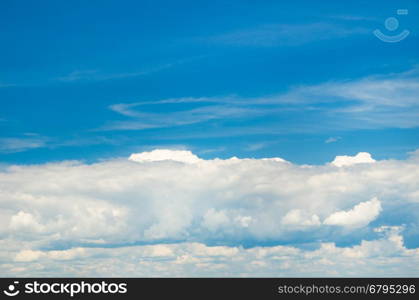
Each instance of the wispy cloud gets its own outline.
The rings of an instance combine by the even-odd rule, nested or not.
[[[373,76],[352,80],[320,83],[316,85],[297,86],[282,94],[251,98],[244,98],[236,96],[212,97],[190,97],[160,100],[152,102],[148,101],[115,104],[108,107],[113,111],[130,119],[110,122],[101,127],[100,130],[141,130],[153,128],[164,128],[194,124],[214,120],[229,120],[239,118],[247,119],[268,116],[292,115],[294,121],[280,123],[277,128],[271,127],[240,129],[240,134],[247,133],[273,133],[279,131],[298,132],[323,130],[327,128],[344,129],[405,128],[419,127],[419,80],[418,71],[412,70],[404,73]],[[162,112],[160,108],[167,104],[179,105],[179,109],[166,112]],[[300,123],[299,118],[305,118],[308,113],[312,117],[312,121],[308,120]],[[197,107],[185,109],[183,104],[192,104]],[[217,134],[228,134],[224,131]]]
[[[81,80],[89,80],[96,79],[98,75],[98,71],[96,70],[76,70],[62,77],[59,77],[58,80],[66,82],[69,82]]]
[[[136,77],[148,75],[162,70],[167,69],[173,66],[175,64],[168,64],[162,65],[157,67],[142,71],[134,72],[109,73],[102,73],[97,70],[77,70],[72,72],[67,75],[58,78],[58,80],[64,82],[87,81],[102,81],[116,79],[120,79],[132,77]]]
[[[226,151],[227,148],[225,147],[218,147],[214,148],[212,148],[200,149],[196,151],[198,152],[196,153],[201,154],[218,153]]]
[[[24,133],[20,136],[16,137],[0,137],[0,153],[6,154],[22,152],[28,151],[41,148],[54,149],[64,147],[78,147],[98,145],[119,145],[127,142],[128,138],[119,136],[117,137],[94,136],[86,137],[50,137],[42,136],[36,133],[27,132],[29,133]]]
[[[340,24],[324,23],[310,23],[308,24],[274,24],[262,25],[258,27],[239,30],[226,33],[210,37],[205,39],[206,42],[228,45],[241,46],[257,46],[262,47],[285,46],[296,46],[316,41],[347,37],[353,35],[363,35],[371,32],[371,30],[363,27],[345,26]]]
[[[6,138],[0,138],[0,152],[3,153],[11,153],[22,152],[27,150],[39,148],[46,147],[46,139],[42,137],[22,137],[24,138],[17,137],[19,138],[13,137],[10,137]]]
[[[162,64],[152,67],[146,68],[142,70],[130,72],[125,72],[109,73],[98,70],[75,70],[64,76],[56,78],[56,80],[63,82],[92,81],[103,81],[115,79],[121,79],[133,77],[137,77],[149,75],[183,64],[199,59],[205,56],[197,56],[195,57],[187,58],[178,60],[173,62]]]
[[[160,128],[187,125],[199,123],[217,119],[248,117],[250,115],[254,116],[266,114],[266,110],[256,107],[246,107],[243,103],[237,104],[235,99],[227,97],[217,98],[189,98],[169,99],[153,102],[122,103],[111,105],[110,109],[120,114],[131,118],[131,120],[125,121],[115,121],[108,124],[101,128],[101,130],[138,130],[154,128]],[[140,111],[141,107],[147,105],[157,107],[169,103],[174,104],[197,103],[202,104],[199,107],[191,109],[167,112],[165,113]]]
[[[342,137],[329,137],[329,138],[325,140],[325,143],[329,144],[330,143],[334,143],[342,139],[340,138]]]
[[[129,138],[121,137],[111,137],[113,138],[102,136],[93,136],[88,137],[71,137],[66,139],[60,140],[55,140],[47,145],[49,148],[72,147],[78,147],[98,145],[119,145],[127,141]]]
[[[279,96],[276,101],[283,103],[287,102],[291,104],[310,106],[331,118],[334,116],[339,118],[344,126],[349,126],[352,121],[352,128],[410,128],[419,126],[419,76],[418,69],[415,68],[409,72],[366,77],[361,79],[336,82],[330,82],[309,86],[302,86],[294,88],[287,93]],[[274,98],[268,101],[275,101]]]
[[[131,78],[136,77],[147,76],[156,73],[190,62],[206,57],[204,55],[181,59],[171,62],[143,68],[137,71],[130,71],[110,72],[97,69],[80,69],[74,70],[64,75],[60,76],[28,83],[27,80],[17,84],[5,83],[0,83],[0,88],[30,86],[40,86],[58,82],[65,83],[88,82],[105,81],[109,80]]]
[[[329,18],[346,21],[356,21],[354,22],[363,21],[374,21],[381,20],[375,17],[358,15],[331,15],[333,16],[329,16]]]
[[[268,142],[262,142],[260,143],[255,143],[247,145],[245,149],[247,151],[255,151],[268,147],[270,143]]]

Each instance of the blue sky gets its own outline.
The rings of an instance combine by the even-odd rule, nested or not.
[[[341,86],[348,82],[360,82],[374,76],[381,80],[402,80],[389,97],[406,97],[404,81],[417,82],[418,75],[417,2],[403,1],[394,6],[394,1],[360,1],[343,5],[330,0],[317,5],[308,1],[294,1],[287,4],[274,1],[213,1],[209,2],[181,1],[174,3],[167,1],[124,1],[123,5],[112,1],[59,1],[29,2],[1,1],[0,36],[3,46],[0,50],[1,161],[7,163],[35,163],[57,160],[79,159],[94,161],[103,158],[126,156],[131,153],[157,147],[190,149],[206,158],[221,157],[265,157],[278,156],[294,162],[317,164],[325,162],[340,154],[355,154],[359,151],[368,151],[378,158],[401,158],[418,147],[417,122],[401,121],[417,117],[418,107],[412,103],[402,108],[389,105],[381,115],[380,101],[362,115],[335,112],[336,108],[363,105],[372,97],[379,99],[380,89],[372,90],[366,85],[365,90],[372,93],[367,100],[351,94],[343,102],[340,95],[319,95],[310,100],[311,95],[298,95],[307,87],[321,87],[327,83]],[[383,21],[390,16],[398,17],[401,29],[410,29],[411,35],[400,43],[383,43],[371,33],[377,28],[388,34]],[[113,110],[114,105],[142,103],[131,108],[138,116],[132,116]],[[409,15],[396,16],[397,8],[409,8]],[[305,97],[304,101],[297,99],[286,100],[295,90],[300,91],[294,97]],[[331,101],[322,101],[325,96],[336,97]],[[410,86],[410,94],[419,90]]]
[[[0,2],[0,235],[0,274],[7,276],[379,276],[419,276],[419,17],[418,1],[325,1],[129,1],[21,1],[5,0]],[[410,31],[402,41],[389,43],[376,37],[374,29],[390,37]],[[398,9],[408,9],[408,14],[397,14]],[[388,30],[390,23],[399,27]]]

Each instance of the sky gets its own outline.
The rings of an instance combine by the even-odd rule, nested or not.
[[[157,1],[80,1],[21,1],[5,0],[0,2],[0,249],[0,273],[9,276],[329,276],[418,276],[419,239],[419,6],[418,1],[353,1],[343,4],[336,1]]]

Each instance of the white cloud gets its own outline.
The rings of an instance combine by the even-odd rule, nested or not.
[[[375,161],[371,156],[371,154],[365,152],[361,152],[354,156],[345,156],[347,155],[341,156],[337,156],[330,164],[334,165],[338,167],[349,166],[356,164],[367,163],[374,163]]]
[[[255,151],[265,148],[269,145],[269,144],[265,142],[263,143],[258,143],[250,144],[244,149],[247,151]]]
[[[10,229],[16,231],[30,231],[39,232],[43,231],[43,227],[36,219],[32,214],[23,212],[24,211],[19,211],[19,212],[11,217],[10,224]]]
[[[363,212],[363,207],[378,208],[377,201],[367,202],[359,207],[356,205],[378,195],[383,207],[395,205],[392,201],[397,194],[399,203],[417,203],[418,183],[417,162],[413,159],[405,161],[383,161],[372,164],[354,164],[342,171],[332,165],[318,166],[299,166],[277,158],[265,159],[226,159],[202,160],[187,150],[157,150],[132,155],[130,160],[114,160],[88,165],[75,162],[67,162],[28,166],[12,166],[0,174],[0,203],[9,209],[1,211],[15,235],[25,237],[32,232],[38,232],[51,237],[59,237],[53,241],[76,241],[112,243],[166,239],[182,240],[197,239],[202,241],[213,238],[214,230],[218,240],[281,240],[285,233],[300,226],[317,225],[332,214],[355,206],[355,210],[339,214],[356,215]],[[328,232],[319,231],[320,235],[329,236]]]
[[[98,71],[96,70],[76,70],[72,72],[65,76],[61,77],[58,78],[59,81],[68,82],[70,82],[82,80],[90,80],[95,79],[98,75]]]
[[[43,256],[46,255],[41,251],[23,250],[16,254],[15,261],[20,262],[28,262],[37,260]]]
[[[48,258],[54,260],[68,260],[79,259],[85,256],[86,250],[83,248],[80,247],[76,248],[72,248],[67,250],[49,251],[47,253]],[[19,251],[18,255],[21,253]]]
[[[190,151],[186,150],[173,150],[161,149],[157,149],[152,151],[133,154],[129,157],[129,160],[139,162],[148,162],[163,161],[168,160],[186,163],[195,163],[200,161],[200,159]]]
[[[176,61],[170,63],[162,64],[155,66],[142,70],[138,70],[130,72],[108,73],[104,73],[97,70],[75,70],[64,76],[56,78],[56,80],[64,82],[90,81],[103,81],[107,80],[128,78],[144,76],[159,72],[180,65],[202,58],[202,56],[193,57],[184,59],[180,59]]]
[[[259,266],[260,274],[290,274],[293,267],[296,274],[305,272],[301,264],[304,256],[318,253],[297,249],[300,243],[322,243],[322,253],[338,253],[335,258],[320,255],[314,264],[319,274],[329,274],[330,269],[320,259],[327,259],[344,268],[348,262],[337,263],[332,260],[344,255],[368,257],[366,263],[378,262],[363,250],[392,244],[401,257],[407,253],[415,258],[414,250],[404,249],[400,232],[387,234],[387,240],[366,241],[359,244],[363,234],[379,239],[385,230],[374,232],[372,226],[385,226],[387,222],[400,226],[404,224],[406,233],[411,235],[418,226],[419,164],[418,151],[405,160],[387,160],[338,168],[330,163],[320,166],[298,165],[278,159],[223,159],[204,160],[187,151],[167,150],[163,152],[147,152],[136,156],[141,160],[116,159],[90,164],[78,162],[64,162],[35,165],[15,165],[2,168],[0,175],[0,268],[2,275],[24,267],[23,274],[37,274],[59,270],[60,274],[92,274],[117,262],[118,266],[105,272],[120,274],[124,266],[135,274],[194,274],[216,274],[222,270],[236,271],[242,275],[256,271],[249,266]],[[238,251],[237,257],[213,260],[208,253],[201,257],[189,246],[196,242],[203,245],[207,244],[230,245],[216,250],[227,253]],[[338,248],[333,244],[343,238],[363,247]],[[259,249],[253,247],[266,242],[283,246]],[[81,257],[78,265],[66,264],[60,266],[53,261],[73,261]],[[173,263],[166,266],[155,261],[159,258],[170,257]],[[126,261],[124,256],[141,249],[140,253],[132,255],[132,261]],[[126,248],[121,245],[138,243],[146,245]],[[240,248],[242,244],[252,245],[252,249],[244,250]],[[369,266],[363,272],[373,272],[374,266]],[[392,272],[404,272],[392,265]],[[276,253],[267,258],[262,252]],[[49,270],[36,269],[40,264]],[[23,261],[34,263],[22,266]],[[284,259],[290,255],[296,259]],[[295,247],[286,247],[291,242]],[[156,243],[162,247],[153,248]],[[267,269],[261,267],[265,262]]]
[[[210,230],[216,230],[225,226],[230,222],[230,220],[226,213],[224,211],[220,211],[218,212],[212,208],[211,208],[204,214],[203,219],[203,225],[204,227],[209,229]]]
[[[419,126],[419,68],[416,67],[406,72],[393,74],[384,74],[352,80],[327,82],[309,86],[301,86],[293,88],[287,93],[265,100],[269,102],[285,103],[308,107],[323,115],[326,121],[338,128],[363,129],[388,128],[410,128]],[[325,110],[316,105],[325,103],[336,105],[336,109],[329,106]]]
[[[395,74],[384,74],[349,80],[319,83],[314,85],[297,86],[284,93],[280,94],[254,98],[245,98],[237,96],[203,97],[187,97],[154,101],[145,101],[129,103],[120,103],[109,106],[111,110],[126,117],[126,120],[111,121],[96,130],[142,130],[154,128],[166,128],[196,124],[204,122],[257,118],[268,116],[275,116],[292,113],[295,120],[287,123],[270,124],[268,131],[266,127],[253,126],[239,129],[233,128],[214,129],[206,132],[206,136],[225,136],[250,134],[304,132],[315,132],[333,129],[340,130],[345,129],[414,128],[419,126],[419,68],[416,67],[407,72]],[[179,110],[168,112],[161,112],[158,107],[169,103],[173,105],[179,105]],[[247,147],[250,152],[266,145],[256,144]],[[338,141],[340,137],[331,137],[324,142],[329,143]],[[185,109],[184,103],[194,103],[194,108]],[[201,137],[200,133],[192,133],[192,137]],[[191,136],[182,134],[182,138]],[[307,113],[312,117],[307,119]],[[169,135],[165,138],[173,138]]]
[[[315,214],[314,214],[310,216],[306,214],[299,209],[294,209],[290,211],[282,218],[282,223],[286,225],[303,226],[317,226],[321,224],[319,217]]]
[[[0,138],[0,153],[10,153],[26,151],[26,150],[44,147],[46,146],[46,142],[45,138],[14,138],[10,137],[12,138]]]
[[[406,248],[398,227],[389,227],[384,230],[384,236],[370,241],[364,240],[354,246],[339,247],[334,243],[321,243],[316,249],[310,250],[301,249],[291,246],[279,246],[257,247],[246,249],[242,247],[230,246],[210,246],[200,243],[179,243],[111,248],[74,248],[67,250],[42,251],[38,250],[21,250],[14,254],[13,263],[0,263],[2,274],[8,276],[94,276],[108,277],[117,276],[125,277],[136,276],[243,276],[290,276],[308,277],[313,276],[395,276],[417,277],[418,273],[419,249],[410,249]]]
[[[374,198],[369,201],[360,203],[355,206],[351,209],[347,211],[339,211],[332,214],[324,220],[324,224],[331,225],[345,226],[352,227],[362,227],[368,224],[372,221],[376,219],[382,210],[381,203],[377,198]]]
[[[235,219],[236,222],[240,224],[240,226],[245,227],[249,227],[249,226],[253,220],[254,219],[250,216],[237,216]]]
[[[131,120],[110,122],[98,130],[141,130],[153,128],[163,128],[188,125],[219,119],[232,118],[238,118],[251,115],[254,116],[266,114],[268,110],[257,107],[248,107],[239,103],[235,103],[234,98],[227,97],[213,98],[189,98],[168,99],[157,101],[113,104],[109,107],[111,110],[130,118]],[[189,103],[200,103],[199,107],[191,109],[168,112],[163,113],[158,111],[152,112],[140,111],[141,107],[146,105],[157,107],[168,103],[178,104]]]
[[[266,47],[287,46],[295,46],[318,41],[346,37],[352,35],[356,35],[369,34],[371,30],[364,28],[352,26],[348,27],[336,24],[326,23],[310,23],[308,24],[274,24],[264,25],[254,28],[244,29],[205,38],[205,42],[227,45],[238,46]]]
[[[325,143],[330,144],[328,143],[333,143],[338,141],[342,138],[340,137],[329,137],[329,138],[325,140]]]

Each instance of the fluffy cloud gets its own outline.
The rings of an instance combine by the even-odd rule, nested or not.
[[[175,150],[158,149],[148,152],[132,154],[129,158],[129,160],[140,162],[148,162],[161,161],[168,160],[181,162],[186,163],[195,163],[200,161],[200,159],[190,151],[184,150]]]
[[[290,211],[282,218],[282,223],[286,225],[305,226],[316,226],[321,224],[318,216],[317,215],[307,216],[309,215],[304,216],[304,213],[299,209],[295,209]]]
[[[338,167],[354,165],[354,164],[365,163],[372,163],[376,161],[371,157],[372,156],[368,153],[364,152],[361,152],[354,156],[345,156],[347,155],[342,156],[338,156],[330,163]]]
[[[92,252],[109,253],[96,247],[113,247],[113,254],[100,259],[100,263],[120,261],[120,253],[137,251],[139,246],[125,248],[124,246],[140,244],[149,252],[139,257],[173,257],[173,268],[168,274],[182,275],[184,269],[177,267],[189,261],[203,266],[207,264],[218,273],[224,263],[203,260],[192,251],[189,245],[199,245],[212,251],[239,251],[255,266],[272,263],[266,258],[257,259],[249,256],[259,246],[267,243],[281,245],[282,249],[297,254],[294,265],[308,253],[298,247],[308,243],[324,250],[357,254],[356,245],[364,247],[370,243],[384,243],[381,232],[373,229],[390,224],[404,226],[404,232],[387,234],[387,240],[404,235],[411,245],[418,245],[417,237],[419,197],[419,159],[418,151],[405,160],[390,160],[353,164],[349,167],[338,167],[331,163],[318,166],[293,164],[278,158],[262,159],[225,159],[203,160],[188,151],[160,150],[133,155],[128,159],[117,159],[90,164],[72,161],[35,165],[15,165],[3,168],[0,175],[0,271],[22,268],[22,262],[33,262],[34,267],[47,261],[54,265],[55,260],[71,261],[74,257],[97,257]],[[152,274],[158,273],[154,259],[131,261],[133,275],[141,269],[137,269],[139,263]],[[95,273],[87,258],[80,272]],[[400,253],[412,253],[398,239]],[[337,246],[341,241],[353,246],[344,249]],[[65,265],[70,275],[77,273],[70,265]],[[212,248],[207,245],[224,245],[228,248]],[[239,268],[240,274],[253,271]],[[183,252],[177,252],[176,247],[184,248]],[[244,251],[241,246],[252,247]],[[262,251],[275,251],[268,247]],[[270,274],[276,270],[265,269]],[[293,263],[284,261],[284,265]]]
[[[349,211],[339,211],[332,214],[324,220],[324,224],[331,225],[335,225],[355,227],[362,227],[368,224],[372,221],[377,218],[382,209],[380,201],[376,197],[371,200],[366,202],[362,202],[358,204]]]
[[[138,276],[287,276],[376,276],[380,274],[387,276],[418,276],[417,265],[419,261],[419,249],[407,249],[403,244],[403,238],[400,234],[400,227],[377,227],[382,236],[372,241],[363,240],[359,244],[348,247],[340,247],[333,243],[321,243],[317,249],[305,250],[292,246],[277,246],[245,248],[238,246],[210,246],[200,243],[179,243],[110,248],[74,248],[66,250],[40,251],[22,250],[8,257],[12,263],[0,264],[3,275],[16,276],[43,276],[52,274],[63,276]]]

